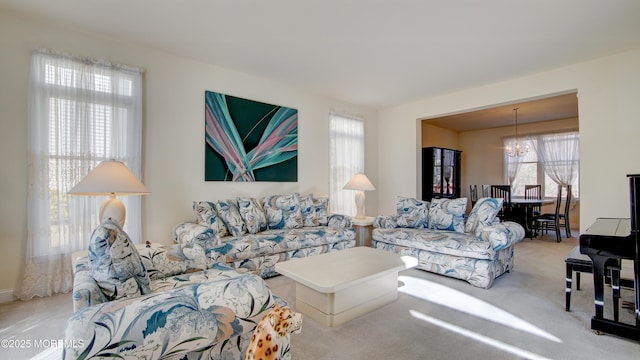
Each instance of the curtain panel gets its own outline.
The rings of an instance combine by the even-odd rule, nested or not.
[[[68,191],[103,160],[115,159],[124,162],[139,179],[141,174],[142,126],[142,69],[112,64],[107,61],[82,58],[43,49],[33,50],[30,71],[28,121],[28,149],[27,250],[24,268],[14,295],[23,300],[71,291],[73,283],[71,256],[73,252],[87,249],[91,233],[98,224],[98,210],[106,197],[86,196],[67,196]],[[139,196],[122,197],[127,209],[127,221],[125,229],[134,241],[141,242],[141,200]]]
[[[565,132],[567,133],[543,134],[530,137],[532,145],[538,157],[538,159],[543,165],[545,173],[555,182],[560,185],[565,186],[574,184],[577,180],[579,169],[579,154],[580,150],[579,145],[579,132]]]
[[[330,115],[330,182],[329,186],[330,194],[330,209],[331,213],[338,213],[353,216],[357,213],[355,201],[355,190],[343,190],[346,183],[358,172],[364,172],[364,163],[365,159],[364,150],[364,121],[360,118],[345,115],[331,112]]]

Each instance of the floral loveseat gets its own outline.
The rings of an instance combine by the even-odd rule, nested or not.
[[[116,222],[108,219],[93,232],[88,256],[77,258],[73,292],[74,312],[65,326],[65,338],[64,359],[93,358],[157,359],[238,359],[243,358],[256,325],[277,304],[287,307],[287,303],[273,295],[262,277],[250,274],[240,274],[231,268],[218,264],[208,266],[203,249],[198,244],[142,247],[137,250]],[[279,350],[279,356],[290,358],[288,334]]]
[[[204,248],[207,255],[207,261],[223,263],[242,273],[251,272],[264,278],[279,275],[274,268],[278,262],[340,250],[355,246],[355,234],[350,217],[338,214],[328,215],[328,198],[314,198],[311,194],[303,196],[294,193],[283,195],[272,195],[261,199],[240,197],[234,200],[225,200],[193,202],[193,209],[196,218],[195,222],[183,222],[174,227],[174,239],[181,244],[198,244]]]
[[[375,219],[372,237],[372,247],[418,258],[417,268],[436,273],[468,281],[472,285],[483,288],[490,288],[495,278],[513,269],[514,263],[514,244],[524,238],[524,228],[515,222],[499,222],[496,216],[502,205],[502,199],[484,198],[478,200],[465,222],[467,198],[451,199],[432,199],[431,203],[411,198],[398,197],[396,216],[379,216]]]

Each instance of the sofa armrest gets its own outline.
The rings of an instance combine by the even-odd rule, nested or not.
[[[108,300],[101,290],[98,284],[89,273],[88,262],[88,256],[82,256],[77,259],[74,271],[74,275],[73,292],[72,296],[73,300],[73,308],[74,312],[78,311],[93,305],[107,302]]]
[[[493,225],[486,226],[476,233],[476,237],[478,240],[491,242],[493,249],[497,251],[508,247],[524,239],[525,233],[524,229],[520,224],[509,221],[508,221]]]
[[[65,340],[74,345],[64,349],[64,359],[103,357],[136,358],[186,358],[188,353],[194,353],[199,358],[219,358],[225,355],[234,358],[241,358],[248,344],[229,339],[252,332],[257,324],[276,303],[266,283],[257,275],[246,274],[230,279],[219,279],[181,288],[144,295],[136,298],[120,299],[83,309],[70,317],[65,326]]]
[[[374,220],[373,227],[376,228],[398,228],[397,221],[396,222],[397,217],[393,215],[378,215]]]
[[[328,219],[328,227],[343,229],[352,227],[352,217],[347,215],[339,214],[331,214]]]

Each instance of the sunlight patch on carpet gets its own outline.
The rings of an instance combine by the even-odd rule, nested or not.
[[[549,359],[537,354],[528,351],[502,342],[454,325],[432,317],[414,310],[410,310],[411,315],[416,318],[425,321],[467,337],[513,354],[521,358],[531,360],[549,360]]]
[[[409,276],[399,276],[398,280],[404,284],[397,291],[434,303],[447,307],[481,318],[529,333],[555,342],[562,343],[561,339],[520,318],[484,301],[464,293],[430,281]]]
[[[62,347],[52,347],[32,357],[31,360],[55,360],[62,359],[63,350]]]

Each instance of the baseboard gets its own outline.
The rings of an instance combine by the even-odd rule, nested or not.
[[[4,290],[0,290],[0,303],[6,303],[11,302],[15,300],[15,298],[13,295],[13,289],[6,289]]]

